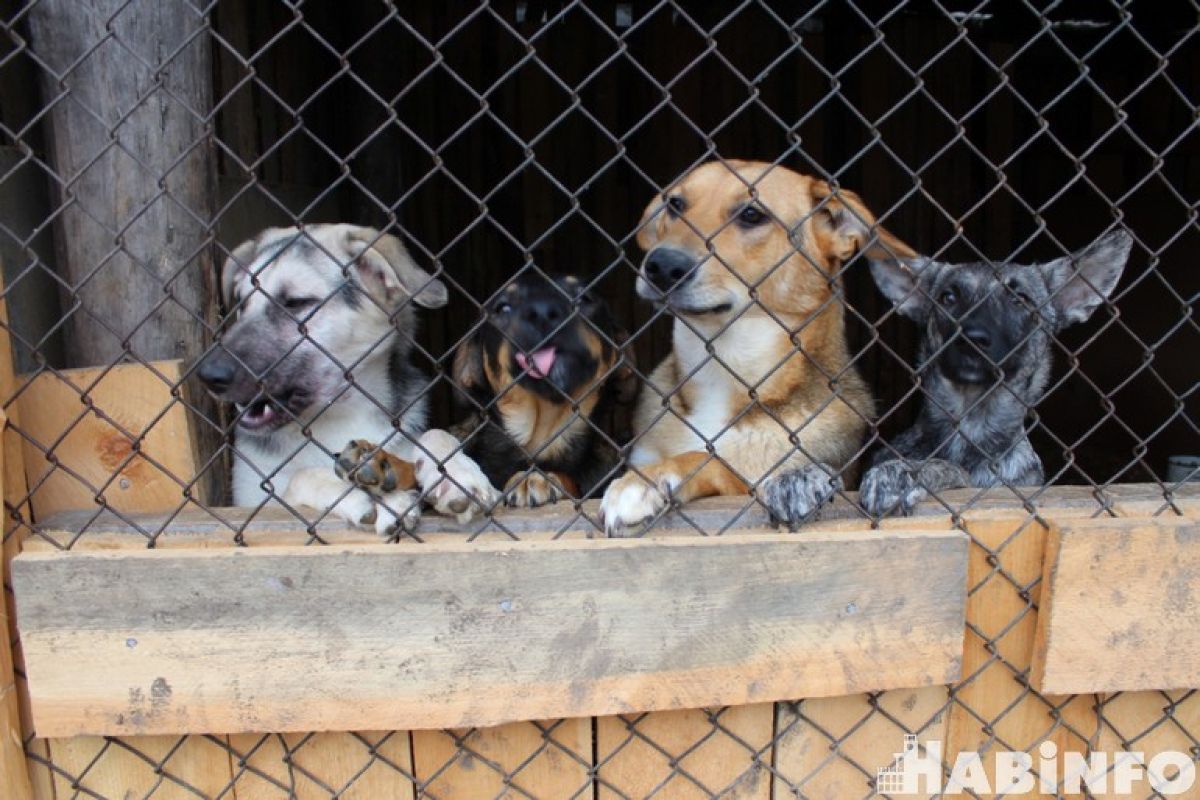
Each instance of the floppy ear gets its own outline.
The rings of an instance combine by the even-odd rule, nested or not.
[[[258,254],[262,246],[279,238],[279,234],[288,233],[290,229],[278,228],[269,228],[260,232],[259,235],[238,245],[224,262],[221,272],[221,295],[226,311],[230,310],[233,305],[233,294],[240,272],[247,270]],[[294,236],[295,230],[291,229],[290,233]]]
[[[661,196],[656,195],[645,208],[640,219],[636,240],[639,247],[644,251],[650,251],[659,241],[666,206]]]
[[[446,305],[449,293],[443,283],[416,265],[399,239],[391,234],[380,234],[376,229],[357,226],[347,226],[348,248],[354,259],[354,272],[364,289],[386,307],[396,305],[407,295],[417,304],[426,308],[437,308]]]
[[[1117,230],[1103,236],[1079,252],[1038,267],[1042,272],[1051,295],[1051,304],[1057,312],[1057,323],[1060,328],[1087,320],[1111,294],[1119,280],[1131,250],[1132,238],[1124,230]]]
[[[913,258],[918,255],[913,249],[892,234],[881,225],[876,224],[876,219],[857,194],[850,190],[840,189],[835,192],[825,181],[815,180],[811,182],[812,206],[815,210],[814,223],[825,240],[829,254],[843,264],[861,249],[869,259],[898,258]]]
[[[468,394],[481,390],[486,386],[486,376],[483,363],[484,353],[479,334],[475,332],[455,349],[451,371],[451,377],[455,387]]]
[[[870,268],[877,287],[893,304],[900,314],[919,321],[928,315],[931,303],[929,293],[944,264],[920,257],[908,258],[890,258],[871,259]]]

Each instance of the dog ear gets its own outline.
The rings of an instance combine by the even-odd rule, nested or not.
[[[1124,230],[1117,230],[1103,236],[1084,249],[1068,256],[1038,267],[1042,272],[1051,296],[1051,304],[1056,311],[1057,324],[1060,328],[1087,320],[1111,294],[1121,277],[1132,246],[1132,238]]]
[[[666,213],[666,205],[661,195],[656,195],[645,208],[640,219],[636,240],[639,247],[644,251],[650,251],[659,241],[663,219],[662,215]]]
[[[484,351],[478,332],[469,335],[467,339],[458,346],[454,354],[451,370],[451,378],[457,388],[469,394],[483,388],[486,384],[486,376],[484,368]]]
[[[233,307],[233,292],[240,272],[247,269],[257,253],[259,238],[255,238],[242,243],[234,249],[224,263],[221,272],[221,297],[227,311]]]
[[[411,296],[414,303],[426,308],[440,308],[448,303],[448,292],[444,283],[416,265],[399,238],[390,234],[380,234],[376,229],[357,226],[347,226],[348,248],[354,259],[355,273],[365,290],[386,307],[396,306],[405,296]]]
[[[834,191],[826,181],[813,180],[810,187],[812,208],[816,209],[813,222],[824,239],[826,252],[842,264],[860,250],[870,259],[916,258],[917,252],[876,222],[876,218],[855,192],[844,189]]]
[[[924,258],[896,258],[874,259],[870,260],[870,269],[876,284],[882,293],[892,302],[899,313],[912,319],[919,321],[928,315],[931,302],[930,293],[943,264]]]

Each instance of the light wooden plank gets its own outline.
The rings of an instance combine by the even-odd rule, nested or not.
[[[410,735],[406,732],[367,731],[352,733],[237,734],[230,737],[230,743],[238,760],[245,763],[235,767],[234,795],[240,800],[325,800],[332,797],[360,800],[380,798],[413,798]]]
[[[28,800],[32,793],[23,745],[23,739],[12,646],[13,638],[10,634],[10,622],[7,607],[7,589],[0,585],[0,632],[4,639],[0,643],[0,789],[5,797],[15,800]],[[4,453],[0,449],[0,497],[3,497]],[[0,408],[0,435],[7,428],[7,420]]]
[[[146,797],[194,800],[198,796],[215,797],[229,784],[229,761],[227,751],[217,743],[203,736],[162,736],[128,737],[118,741],[92,736],[81,736],[53,741],[54,764],[60,771],[54,771],[56,797],[67,798],[79,796],[113,798]]]
[[[146,533],[159,535],[155,547],[224,547],[236,545],[235,534],[241,533],[246,546],[302,545],[310,539],[303,522],[283,508],[213,508],[206,510],[189,507],[176,514],[115,514],[93,510],[60,513],[42,520],[38,536],[29,540],[27,550],[145,548]],[[588,501],[577,512],[573,504],[561,503],[534,509],[500,509],[494,520],[460,525],[453,519],[426,512],[418,533],[426,542],[461,541],[465,535],[474,541],[582,539],[596,532],[598,501]],[[685,514],[667,513],[646,536],[701,536],[701,532],[733,534],[775,531],[761,508],[747,497],[705,498],[688,504]],[[1030,517],[1008,489],[963,489],[943,494],[950,506],[970,505],[969,517],[980,522],[996,521],[1011,525]],[[1107,513],[1089,488],[1064,486],[1044,489],[1033,506],[1052,518],[1082,518]],[[1109,487],[1109,504],[1119,514],[1145,517],[1168,510],[1156,484],[1132,484]],[[840,497],[823,511],[816,529],[832,531],[867,531],[870,523],[853,504]],[[884,519],[879,527],[890,530],[954,528],[942,505],[923,503],[914,517]],[[328,516],[316,529],[322,541],[335,544],[372,543],[378,541],[373,531],[351,528]],[[1181,486],[1173,501],[1187,513],[1200,515],[1200,482]],[[401,543],[416,544],[410,538]]]
[[[472,800],[480,798],[533,796],[551,798],[591,797],[592,720],[588,718],[513,723],[497,727],[440,731],[414,731],[413,743],[416,774],[421,790],[440,800]]]
[[[31,501],[38,520],[65,509],[97,509],[97,489],[113,509],[131,512],[173,511],[184,503],[183,486],[193,481],[197,472],[186,408],[171,392],[180,381],[183,367],[180,361],[163,361],[147,366],[129,364],[110,368],[69,370],[57,375],[47,372],[34,377],[19,395],[25,469],[34,490]]]
[[[518,720],[737,704],[945,683],[956,678],[961,657],[966,543],[956,532],[810,534],[542,543],[267,548],[22,554],[14,562],[14,577],[38,734],[333,730],[473,727]]]
[[[1163,517],[1154,519],[1112,519],[1063,523],[1052,532],[1047,548],[1040,619],[1037,628],[1032,679],[1042,692],[1060,694],[1190,688],[1200,687],[1200,520]]]
[[[774,705],[764,703],[719,709],[667,711],[643,714],[604,717],[597,720],[599,797],[603,800],[638,797],[707,798],[716,796],[738,800],[764,800],[770,796],[769,764]]]

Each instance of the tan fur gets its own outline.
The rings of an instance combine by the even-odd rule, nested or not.
[[[764,163],[734,161],[701,165],[666,193],[683,197],[687,207],[679,218],[666,213],[662,200],[656,198],[646,209],[637,242],[645,251],[666,244],[705,259],[693,281],[698,297],[732,304],[732,312],[690,316],[674,322],[673,351],[653,372],[635,415],[636,441],[630,461],[657,485],[669,485],[680,502],[707,495],[743,493],[769,476],[817,460],[841,469],[855,456],[875,407],[870,392],[851,362],[845,337],[839,269],[856,251],[885,249],[896,255],[914,255],[912,250],[881,228],[859,198],[848,190],[834,194],[825,182]],[[729,222],[751,198],[774,219],[757,227],[746,228]],[[676,413],[662,415],[664,395]],[[698,437],[680,417],[684,417],[704,435]],[[808,454],[795,450],[793,435]],[[710,443],[719,458],[708,455]],[[673,484],[695,475],[677,488]]]

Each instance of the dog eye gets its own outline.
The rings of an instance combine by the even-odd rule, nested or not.
[[[1010,292],[1014,295],[1019,302],[1027,306],[1034,306],[1034,302],[1030,294],[1023,289],[1020,284],[1013,282],[1009,282],[1006,286]]]
[[[946,289],[941,294],[939,298],[939,303],[944,306],[951,306],[956,304],[958,298],[954,290],[950,289]]]
[[[502,315],[506,315],[510,313],[512,309],[511,303],[504,302],[499,304],[495,308],[495,313]]]
[[[767,215],[761,210],[753,206],[747,206],[741,210],[737,217],[737,221],[742,225],[746,227],[752,227],[757,226],[763,223],[767,220]]]
[[[666,198],[666,204],[668,212],[671,216],[676,217],[680,216],[686,209],[686,202],[682,196],[674,195]]]
[[[281,303],[286,310],[294,312],[303,310],[313,306],[318,302],[317,298],[311,297],[296,297],[283,299]]]

